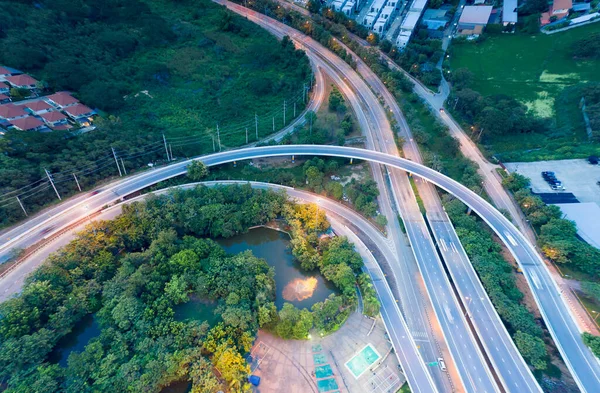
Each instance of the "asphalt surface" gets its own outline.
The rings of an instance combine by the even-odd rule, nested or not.
[[[577,371],[574,375],[583,392],[598,392],[600,388],[600,364],[587,347],[583,344],[576,323],[569,317],[569,312],[547,270],[534,248],[522,234],[502,214],[480,197],[459,183],[431,169],[408,160],[368,150],[334,146],[293,145],[291,146],[274,146],[243,149],[215,154],[203,157],[201,161],[210,166],[235,161],[264,157],[300,155],[321,155],[368,160],[391,166],[410,172],[435,184],[460,199],[482,217],[503,240],[523,269],[547,325],[557,344],[566,363]],[[131,194],[150,185],[185,173],[186,167],[191,160],[177,163],[129,178],[114,187],[89,197],[78,205],[65,210],[52,220],[56,229],[84,217],[91,211],[95,211],[119,199],[119,195]],[[33,241],[39,237],[39,232],[33,230],[21,239]],[[82,208],[85,203],[89,209]]]
[[[526,277],[534,290],[534,294],[542,312],[565,360],[572,370],[576,369],[575,378],[584,391],[595,391],[599,388],[598,381],[598,362],[582,343],[576,325],[571,319],[564,303],[545,266],[533,248],[511,224],[498,212],[482,200],[478,201],[475,194],[476,199],[472,200],[471,204],[484,203],[479,207],[487,214],[483,214],[474,206],[470,206],[480,214],[505,241],[513,253],[524,267]],[[324,154],[321,149],[334,147],[320,147],[312,146],[312,151],[298,152],[292,150],[285,153],[274,153],[269,155],[307,154],[309,155]],[[115,197],[107,195],[108,191],[92,197],[99,197],[104,194],[105,201]],[[82,208],[81,203],[74,203],[71,210]],[[78,214],[80,216],[95,208],[87,204],[89,208]],[[446,189],[444,183],[439,183],[432,178],[428,179]],[[49,235],[52,231],[46,232],[47,227],[41,229],[45,236]],[[120,188],[116,187],[116,193],[120,195]],[[161,170],[155,170],[150,173],[154,174]],[[302,148],[302,146],[295,146],[290,148]],[[227,152],[233,154],[241,151]],[[413,171],[413,168],[403,168]],[[469,200],[463,200],[469,205]],[[145,181],[151,181],[148,177]],[[129,180],[123,183],[131,183]],[[40,233],[36,233],[39,238]],[[485,209],[493,209],[489,211]]]

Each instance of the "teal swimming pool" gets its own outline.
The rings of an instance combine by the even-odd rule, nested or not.
[[[362,350],[345,363],[346,366],[354,376],[357,380],[365,371],[381,357],[373,347],[368,343]]]

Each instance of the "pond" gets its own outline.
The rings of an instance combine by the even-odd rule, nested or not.
[[[191,320],[200,321],[205,321],[212,326],[216,325],[220,320],[220,316],[215,314],[215,310],[217,305],[215,301],[204,299],[194,296],[192,296],[188,302],[177,305],[174,309],[175,315],[175,319],[179,321],[187,321]]]
[[[329,283],[317,272],[303,272],[295,261],[291,253],[289,235],[273,229],[262,227],[252,229],[246,233],[228,238],[222,238],[215,240],[230,254],[236,254],[250,249],[255,256],[263,259],[275,269],[276,297],[275,304],[279,310],[286,301],[300,308],[310,308],[314,303],[324,301],[330,294],[335,293],[335,288]]]
[[[93,314],[88,314],[81,319],[75,326],[72,331],[61,339],[60,339],[52,353],[49,356],[49,361],[53,363],[57,363],[62,367],[66,367],[69,355],[73,352],[82,352],[91,339],[100,335],[101,329],[98,322]]]

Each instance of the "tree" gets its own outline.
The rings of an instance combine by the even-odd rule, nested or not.
[[[336,111],[342,113],[346,111],[346,107],[344,103],[344,99],[339,90],[334,86],[331,91],[329,97],[328,102],[329,110],[332,111]]]
[[[200,181],[208,175],[208,168],[202,162],[198,160],[194,160],[188,165],[187,170],[187,176],[193,181]]]
[[[584,343],[589,347],[596,357],[600,358],[600,336],[595,336],[586,332],[584,332],[582,336]]]
[[[325,188],[327,192],[328,195],[337,200],[341,200],[343,196],[343,187],[339,182],[331,181],[326,184]]]
[[[389,53],[392,48],[392,44],[389,40],[385,39],[381,41],[380,40],[379,47],[384,53]]]
[[[514,192],[518,191],[518,190],[527,188],[530,184],[530,179],[516,172],[513,172],[502,180],[502,185],[510,190]]]
[[[387,218],[383,215],[382,214],[378,214],[375,218],[375,222],[379,225],[383,227],[385,227],[386,226],[388,222]]]
[[[341,290],[343,294],[348,296],[352,296],[354,292],[355,277],[353,271],[348,265],[344,264],[332,264],[326,266],[322,269],[322,273],[327,280],[332,282],[337,288]]]
[[[312,190],[318,193],[321,192],[322,188],[323,179],[324,175],[317,167],[311,166],[305,172],[307,186]]]
[[[307,8],[311,14],[317,14],[320,12],[321,6],[321,2],[318,0],[309,0],[307,4]]]
[[[521,354],[536,370],[545,370],[547,367],[547,353],[544,341],[538,337],[535,337],[529,334],[517,331],[514,336],[515,343]]]
[[[453,87],[457,89],[461,89],[466,87],[472,84],[474,77],[472,73],[469,69],[465,68],[457,68],[451,75],[451,80],[453,84]]]
[[[213,357],[213,364],[219,371],[223,379],[227,382],[229,386],[237,391],[246,391],[248,387],[247,377],[250,372],[250,367],[240,353],[235,348],[229,347],[226,343],[222,343],[217,349]]]
[[[305,339],[308,335],[308,333],[313,324],[312,314],[307,309],[300,310],[289,303],[285,303],[279,313],[279,321],[275,329],[276,334],[285,339]]]

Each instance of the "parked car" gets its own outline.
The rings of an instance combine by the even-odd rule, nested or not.
[[[597,165],[599,162],[599,158],[596,156],[589,156],[588,158],[588,162],[593,165]]]

